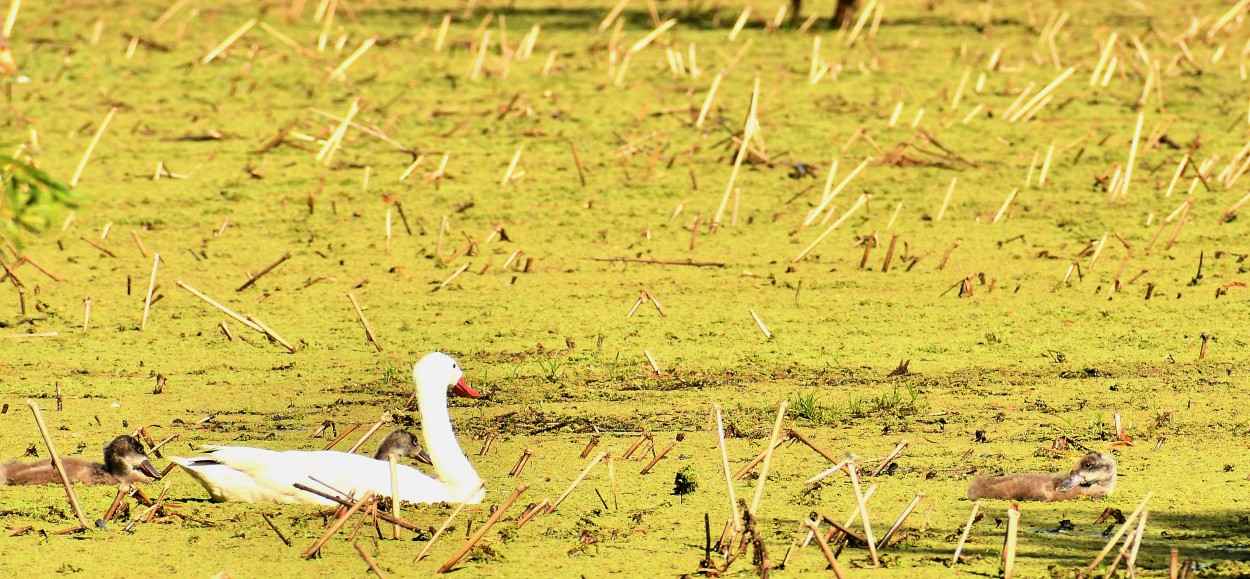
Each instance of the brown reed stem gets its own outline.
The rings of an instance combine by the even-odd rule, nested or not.
[[[325,446],[321,450],[325,451],[330,450],[346,437],[361,426],[361,423],[355,423],[347,428],[332,440]]]
[[[382,347],[378,340],[352,292],[347,292],[346,295],[349,299],[365,331],[367,339],[370,341],[378,352],[382,352]]]
[[[1153,491],[1149,491],[1138,505],[1126,519],[1122,525],[1086,569],[1085,574],[1090,575],[1098,565],[1105,557],[1142,512],[1153,495]]]
[[[787,441],[786,438],[782,438],[770,444],[754,458],[741,468],[732,476],[732,480],[736,481],[741,479],[745,474],[751,470],[762,461],[770,451]]]
[[[680,435],[678,438],[671,442],[656,455],[653,458],[640,472],[641,475],[647,475],[653,467],[662,459],[663,459],[668,452],[672,450],[681,439]]]
[[[374,493],[367,490],[363,497],[351,505],[343,516],[335,520],[321,537],[301,555],[302,559],[307,560],[317,553],[320,549],[333,535],[337,533],[348,520],[364,505],[374,499]]]
[[[354,547],[372,571],[380,578],[385,578],[387,576],[378,565],[375,559],[367,553],[364,546],[359,542],[355,542]]]
[[[601,451],[596,455],[563,493],[557,497],[546,510],[547,514],[553,512],[571,493],[600,461],[606,456],[606,452]]]
[[[66,492],[68,500],[76,517],[83,528],[89,528],[90,524],[78,501],[74,491],[73,484],[65,470],[59,455],[56,450],[54,442],[48,430],[39,407],[33,400],[27,400],[28,405],[32,410],[40,433],[46,444],[51,461],[61,480]]]
[[[1002,559],[1002,573],[1003,579],[1012,579],[1014,568],[1018,526],[1020,517],[1017,503],[1012,502],[1007,511],[1007,521],[1004,545]]]
[[[823,534],[813,521],[809,520],[804,523],[814,534],[822,553],[825,557],[828,563],[829,567],[833,572],[836,578],[841,579],[844,577],[837,563],[835,556]]]
[[[392,419],[388,411],[382,415],[379,421],[373,424],[347,452],[352,455],[357,452],[373,434],[377,432],[380,428]]]
[[[236,292],[241,292],[257,282],[260,278],[269,273],[283,263],[291,258],[291,254],[288,250],[284,255],[274,262],[266,266],[254,276],[251,277],[236,290]]]
[[[512,504],[529,488],[531,484],[527,483],[516,488],[495,511],[479,528],[475,534],[437,571],[441,574],[447,572],[459,562],[469,551],[489,530],[503,515]]]
[[[460,502],[423,548],[413,560],[414,563],[420,561],[429,551],[433,545],[450,526],[452,522],[472,497],[485,487],[485,483],[480,483],[467,495],[465,500]]]

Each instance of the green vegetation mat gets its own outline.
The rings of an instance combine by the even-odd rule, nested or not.
[[[373,424],[384,411],[411,428],[411,364],[433,349],[456,356],[483,399],[451,403],[459,440],[490,489],[484,504],[465,510],[422,562],[411,562],[431,534],[366,527],[354,538],[388,575],[431,576],[517,485],[532,485],[457,567],[456,577],[675,577],[700,572],[707,514],[715,543],[731,513],[711,409],[724,408],[731,471],[766,447],[780,403],[789,404],[782,431],[797,430],[834,456],[856,455],[877,540],[916,496],[924,495],[873,567],[862,544],[843,549],[838,565],[849,577],[997,576],[1009,503],[985,500],[956,570],[947,567],[971,509],[966,484],[976,474],[1067,471],[1084,449],[1115,452],[1121,475],[1110,498],[1020,505],[1015,576],[1072,576],[1092,563],[1116,521],[1094,522],[1109,507],[1127,515],[1153,491],[1135,565],[1139,575],[1167,576],[1171,549],[1205,575],[1250,573],[1246,319],[1250,319],[1246,192],[1249,157],[1246,2],[863,2],[842,31],[828,29],[828,1],[773,27],[781,2],[759,3],[741,31],[731,35],[743,6],[631,2],[611,21],[614,2],[552,0],[476,3],[351,0],[316,22],[317,2],[130,1],[22,3],[11,36],[19,74],[2,79],[3,150],[74,186],[80,206],[57,213],[47,231],[5,235],[0,305],[0,461],[47,453],[25,400],[39,402],[61,454],[96,459],[105,441],[144,426],[166,455],[192,456],[203,443],[314,450],[354,423]],[[314,506],[215,504],[184,472],[171,471],[165,509],[124,531],[147,508],[136,501],[104,530],[50,535],[78,524],[60,487],[0,487],[1,575],[347,576],[370,572],[344,531],[307,562],[298,556],[323,533],[327,518]],[[857,503],[845,473],[807,485],[830,461],[793,442],[772,455],[754,532],[769,560],[710,558],[720,575],[802,577],[831,572],[815,543],[786,555],[812,512],[845,522]],[[614,458],[615,490],[602,464],[552,513],[517,527],[524,506],[560,495],[591,459],[579,456],[594,435]],[[403,506],[402,517],[425,530],[439,527],[451,506]],[[89,520],[102,518],[118,489],[77,487]],[[264,324],[294,352],[214,308],[183,285]],[[760,468],[734,484],[738,499],[751,503]],[[879,477],[869,476],[902,440],[910,444]],[[654,443],[626,460],[624,451],[647,429]],[[155,252],[161,254],[149,315],[143,320]],[[642,467],[681,434],[683,438],[645,475]],[[516,479],[508,475],[526,448],[534,455]],[[677,21],[648,43],[640,42],[668,18]],[[370,344],[349,292],[377,338]],[[678,473],[695,487],[674,495]],[[745,128],[749,149],[734,169]],[[154,498],[165,484],[139,485]],[[286,547],[261,514],[292,541]]]

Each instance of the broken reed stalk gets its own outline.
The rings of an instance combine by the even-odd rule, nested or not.
[[[73,484],[64,468],[61,460],[56,450],[54,442],[47,428],[38,405],[32,400],[26,400],[33,413],[40,433],[46,444],[51,461],[61,480],[67,494],[67,498],[76,517],[83,528],[88,528],[90,524],[74,492]]]
[[[1118,541],[1141,514],[1149,501],[1153,496],[1153,491],[1149,491],[1138,506],[1132,512],[1110,540],[1098,554],[1090,565],[1085,569],[1085,575],[1090,575],[1097,567]]]
[[[898,443],[894,449],[881,463],[872,473],[870,476],[875,477],[879,476],[891,462],[897,458],[906,449],[909,444],[908,440],[903,440]]]
[[[734,159],[734,163],[727,186],[714,218],[710,226],[709,232],[714,233],[719,226],[725,210],[727,206],[742,164],[749,153],[749,145],[754,135],[757,122],[756,118],[759,96],[759,78],[758,73],[755,78],[747,116],[743,128],[741,145]]]
[[[166,482],[166,483],[149,509],[143,518],[143,523],[149,523],[160,508],[172,485],[172,482]]]
[[[619,508],[619,496],[615,471],[612,453],[608,453],[604,460],[607,468],[610,486],[614,501],[613,509],[616,510]]]
[[[354,423],[343,432],[339,434],[325,446],[321,450],[325,451],[331,449],[335,446],[342,440],[361,426],[361,423]]]
[[[1013,123],[1020,119],[1026,112],[1033,111],[1035,114],[1035,107],[1040,108],[1039,104],[1061,83],[1076,71],[1076,66],[1068,68],[1058,77],[1035,95],[1024,105],[1018,109],[1007,119],[1009,123]]]
[[[640,472],[641,475],[647,475],[653,467],[662,459],[664,458],[667,453],[673,449],[680,440],[680,438],[671,442],[657,454],[653,458]]]
[[[1118,197],[1122,199],[1127,199],[1128,189],[1134,166],[1141,134],[1144,117],[1144,111],[1138,113],[1139,114],[1133,139],[1130,150],[1129,160],[1125,170],[1125,175],[1118,193]],[[1116,192],[1112,192],[1113,198],[1116,198]]]
[[[838,540],[841,545],[853,534],[849,532],[849,527],[854,524],[857,519],[862,514],[858,506],[857,506],[846,520],[841,529],[835,528],[826,536],[826,540],[830,540],[839,532],[843,532],[843,537]],[[870,485],[863,495],[865,505],[872,498],[877,489],[877,485]],[[829,521],[832,526],[837,524],[833,521]],[[846,531],[841,530],[846,528]],[[866,540],[862,541],[866,543]]]
[[[238,314],[204,294],[186,284],[180,280],[176,280],[175,284],[179,287],[187,291],[242,324],[260,333],[266,333],[260,326]]]
[[[350,55],[337,67],[328,75],[328,80],[334,80],[342,78],[346,70],[351,66],[367,51],[377,43],[377,37],[370,37],[363,42],[359,48]]]
[[[888,273],[889,269],[896,247],[897,242],[900,236],[898,233],[894,233],[888,246],[882,268],[882,273]]]
[[[702,128],[704,121],[713,102],[718,88],[722,79],[723,73],[717,73],[714,79],[695,123],[696,128]]]
[[[837,563],[836,558],[829,545],[823,533],[813,521],[808,520],[804,522],[814,535],[822,553],[825,557],[828,563],[829,567],[833,572],[836,578],[841,579],[844,577]]]
[[[381,427],[391,420],[389,412],[383,414],[379,421],[375,422],[347,452],[347,453],[352,454],[356,453],[372,435],[376,433]]]
[[[385,578],[387,576],[378,565],[374,558],[368,554],[363,545],[359,542],[354,542],[354,547],[369,567],[375,574],[378,578]]]
[[[1053,143],[1049,145],[1040,173],[1037,188],[1042,188],[1045,184],[1055,147]]]
[[[838,459],[796,430],[791,430],[788,436],[804,444],[831,462],[838,462]]]
[[[242,26],[224,40],[201,59],[200,64],[205,65],[212,61],[254,26],[258,23],[257,19],[253,18],[248,21]]]
[[[544,498],[540,503],[535,504],[519,518],[516,524],[517,528],[521,528],[534,518],[538,514],[545,511],[546,508],[549,504],[549,499]]]
[[[899,517],[887,532],[883,536],[878,543],[877,548],[879,550],[886,548],[890,539],[895,535],[918,504],[924,497],[924,493],[918,493],[900,515]]]
[[[159,253],[154,253],[153,264],[148,289],[146,293],[142,318],[141,322],[140,331],[143,331],[149,316],[150,309],[155,288],[158,267],[160,260]]]
[[[517,150],[500,182],[500,186],[506,186],[513,179],[513,175],[524,150],[524,146],[522,144]]]
[[[21,0],[13,0],[10,6],[10,8],[3,27],[2,33],[5,38],[10,37],[20,8]]]
[[[582,161],[580,157],[579,151],[575,143],[572,139],[566,139],[570,146],[573,158],[578,172],[579,182],[582,187],[586,187],[585,169]]]
[[[470,493],[466,495],[465,500],[460,502],[423,548],[413,560],[414,563],[420,561],[428,553],[430,549],[438,539],[450,526],[452,522],[472,497],[485,487],[485,483],[479,483]]]
[[[955,551],[950,563],[950,568],[958,564],[960,554],[967,539],[970,533],[971,528],[975,521],[980,505],[980,500],[974,501],[970,515],[959,540]]]
[[[1126,561],[1126,568],[1131,578],[1136,576],[1135,565],[1142,539],[1145,529],[1145,525],[1150,511],[1144,510],[1138,520],[1138,525],[1134,534],[1135,538]]]
[[[729,468],[728,456],[722,412],[721,408],[719,404],[714,404],[714,408],[716,420],[718,440],[722,461],[722,469],[725,476],[727,486],[729,503],[731,508],[731,518],[735,531],[741,530],[741,520],[738,512],[733,481]]]
[[[648,430],[644,430],[639,436],[623,454],[621,458],[625,460],[629,459],[642,443],[651,438],[651,434]]]
[[[116,258],[118,256],[114,252],[85,236],[80,236],[80,240],[84,241],[99,251],[110,257]]]
[[[365,316],[356,299],[352,292],[348,292],[344,295],[348,297],[365,331],[367,339],[370,341],[378,352],[382,352],[382,347]]]
[[[1236,202],[1224,212],[1219,221],[1221,224],[1226,222],[1233,217],[1234,214],[1244,205],[1248,202],[1250,202],[1250,193],[1248,193]]]
[[[451,283],[455,278],[467,269],[470,265],[470,263],[465,263],[458,269],[436,287],[430,290],[431,293],[441,290]]]
[[[344,136],[354,117],[359,112],[360,98],[358,97],[353,99],[350,105],[347,113],[320,150],[315,157],[315,159],[322,162],[328,166],[331,162],[337,149],[340,145]]]
[[[835,464],[835,465],[808,479],[804,484],[811,484],[820,480],[840,470],[843,470],[847,465],[849,461],[848,460],[844,460]]]
[[[753,309],[749,309],[749,313],[755,322],[767,339],[771,339],[773,337],[770,331],[766,327],[757,313]]]
[[[1184,225],[1185,225],[1187,216],[1193,204],[1193,197],[1190,197],[1176,220],[1177,223],[1164,247],[1165,251],[1170,250]]]
[[[112,519],[120,505],[122,500],[131,490],[131,485],[127,483],[119,483],[117,493],[113,501],[102,519],[106,523]]]
[[[514,477],[520,476],[519,475],[533,455],[533,450],[526,448],[517,463],[511,471],[510,470],[509,476]]]
[[[247,316],[247,320],[259,328],[267,337],[276,342],[285,348],[291,353],[295,353],[297,349],[295,347],[258,319],[253,316]]]
[[[236,290],[236,292],[241,292],[257,282],[260,278],[269,273],[274,269],[286,261],[291,258],[291,253],[288,251],[276,261],[266,266],[254,276],[251,277]]]
[[[1020,516],[1018,504],[1013,501],[1010,505],[1007,511],[1007,522],[1005,536],[1005,540],[1002,557],[1002,575],[1003,579],[1012,579],[1014,570],[1015,554],[1017,543],[1017,534]]]
[[[350,507],[352,502],[342,498],[307,486],[300,483],[296,483],[292,485],[298,489],[308,492],[334,502],[345,507]],[[413,531],[418,531],[422,529],[415,525],[406,521],[394,517],[388,513],[384,512],[379,512],[378,517],[385,521],[396,524],[405,529]]]
[[[362,498],[351,505],[343,516],[335,520],[321,537],[301,555],[302,559],[307,560],[314,556],[325,543],[335,534],[339,531],[342,527],[360,508],[374,499],[374,494],[371,490],[366,492]]]
[[[489,530],[503,515],[512,504],[529,488],[531,484],[527,483],[516,488],[484,523],[480,526],[476,533],[437,571],[441,574],[447,572],[459,562],[469,551]]]
[[[873,196],[866,194],[862,194],[855,204],[837,220],[832,224],[808,246],[793,259],[790,263],[796,263],[802,260],[806,256],[838,227],[870,200]]]
[[[767,477],[773,453],[780,436],[782,423],[784,419],[788,405],[788,401],[783,401],[779,407],[773,429],[770,438],[770,442],[765,453],[759,477],[755,486],[755,492],[750,506],[749,513],[754,517],[758,512],[759,505],[762,500],[763,492]]]
[[[397,463],[397,459],[393,454],[388,456],[389,470],[392,494],[391,497],[392,501],[392,514],[396,519],[400,518],[400,501]],[[400,530],[398,525],[392,523],[392,538],[396,540],[400,539]]]
[[[136,244],[141,253],[144,258],[148,258],[148,253],[137,232],[133,230],[130,231],[132,238]]]
[[[827,190],[833,175],[833,169],[831,168],[829,177],[826,184],[826,191],[822,196],[822,200],[820,204],[810,212],[802,225],[805,227],[811,224],[825,209],[834,198],[848,185],[850,181],[862,171],[874,158],[870,157],[865,159],[842,180],[835,189]]]
[[[70,182],[70,187],[76,187],[83,172],[94,150],[98,144],[109,124],[117,111],[117,107],[112,107],[99,127],[94,134],[90,143],[79,163]]]
[[[639,52],[662,34],[677,24],[677,19],[669,19],[658,26],[652,31],[635,43],[627,52],[627,54],[635,54]]]
[[[546,512],[549,513],[553,512],[572,492],[601,460],[606,456],[606,452],[602,451],[597,454],[561,495],[547,507]]]
[[[788,440],[788,437],[784,437],[767,446],[755,457],[731,476],[734,481],[741,479],[744,475],[762,462],[771,449],[775,449]]]
[[[873,566],[878,566],[879,562],[876,545],[871,526],[869,514],[866,507],[866,501],[860,488],[856,464],[852,461],[845,467],[850,477],[852,483],[852,487],[856,497],[865,532],[865,536],[870,555],[870,558]]]
[[[995,224],[999,222],[1003,216],[1004,216],[1017,195],[1019,190],[1018,188],[1014,188],[1004,201],[1002,205],[990,223]]]

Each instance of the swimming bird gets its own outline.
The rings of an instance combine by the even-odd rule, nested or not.
[[[271,459],[275,466],[291,467],[298,461],[319,462],[327,466],[339,464],[348,466],[359,463],[362,455],[333,451],[290,451],[284,452],[245,447],[208,447],[214,449],[212,456],[187,459],[171,456],[172,461],[182,467],[209,492],[212,499],[217,502],[250,502],[254,503],[273,502],[281,503],[304,502],[298,499],[306,492],[293,488],[270,488],[246,471],[233,468],[222,462],[224,456],[234,457],[249,454],[254,459]],[[397,429],[383,439],[371,462],[381,462],[387,469],[387,479],[389,482],[389,459],[410,456],[424,462],[429,462],[415,436],[405,430]],[[312,481],[295,481],[312,486]],[[416,470],[401,465],[403,469]],[[227,449],[223,455],[221,449]]]
[[[208,490],[214,501],[334,504],[327,499],[295,488],[294,483],[360,496],[366,491],[388,496],[392,494],[390,468],[387,462],[351,453],[331,451],[276,451],[251,447],[207,446],[208,456],[190,459],[172,458]],[[447,404],[447,392],[449,385],[458,394],[476,398],[481,395],[468,386],[457,363],[447,355],[436,352],[426,356],[413,367],[425,446],[439,479],[432,478],[411,467],[398,464],[399,499],[410,503],[461,502],[482,482],[460,448],[451,425]],[[470,503],[479,503],[485,493],[480,491],[467,498]],[[393,433],[383,445],[404,448],[403,440],[390,441]]]
[[[130,436],[119,436],[104,447],[104,464],[97,463],[73,457],[62,457],[61,462],[68,477],[74,483],[89,485],[147,482],[153,478],[159,478],[159,472],[148,460],[138,440]],[[0,465],[0,485],[27,485],[60,484],[62,479],[49,459],[30,462],[12,462]]]
[[[1068,474],[1021,473],[998,476],[973,478],[969,486],[968,496],[971,501],[984,498],[1023,501],[1054,501],[1074,499],[1084,496],[1101,497],[1111,494],[1116,482],[1116,461],[1109,453],[1091,452],[1082,457]]]

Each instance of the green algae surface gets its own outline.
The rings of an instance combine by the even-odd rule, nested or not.
[[[411,562],[431,533],[361,531],[356,538],[389,575],[431,575],[514,487],[532,485],[458,569],[462,576],[680,576],[700,569],[708,513],[715,542],[730,513],[711,406],[725,408],[731,471],[762,451],[781,401],[790,403],[786,422],[835,456],[858,455],[878,539],[915,495],[924,497],[871,570],[865,548],[843,550],[840,566],[854,576],[911,577],[998,573],[1006,503],[985,501],[956,572],[946,567],[970,510],[965,487],[973,474],[1067,470],[1080,453],[1047,451],[1061,437],[1082,448],[1116,451],[1121,479],[1108,499],[1022,505],[1016,575],[1050,577],[1085,568],[1105,542],[1104,508],[1128,512],[1153,491],[1137,570],[1164,576],[1172,547],[1210,574],[1244,574],[1248,551],[1246,380],[1246,217],[1229,209],[1243,197],[1247,138],[1244,12],[1222,21],[1229,3],[1012,4],[892,2],[847,45],[852,31],[766,27],[782,3],[763,3],[735,39],[728,38],[740,9],[660,5],[657,17],[678,22],[650,45],[632,48],[657,25],[638,2],[597,35],[614,2],[521,1],[478,6],[468,15],[462,3],[352,2],[327,27],[287,3],[182,3],[140,2],[22,5],[12,39],[26,82],[4,79],[4,141],[67,182],[110,109],[117,109],[74,189],[85,201],[53,229],[0,252],[23,286],[0,284],[0,459],[47,454],[24,401],[39,402],[61,453],[94,458],[111,437],[145,427],[169,455],[193,455],[200,444],[245,444],[277,449],[321,448],[318,427],[373,423],[383,411],[410,427],[419,417],[404,406],[412,362],[435,348],[455,355],[483,399],[452,402],[459,438],[491,491],[482,507],[467,509],[421,563]],[[294,576],[367,573],[367,565],[341,535],[308,562],[298,557],[325,529],[316,507],[216,504],[189,477],[173,471],[163,514],[122,531],[144,508],[136,502],[106,529],[52,536],[77,524],[60,487],[0,488],[5,574]],[[784,445],[772,457],[756,529],[778,566],[812,512],[843,520],[856,504],[847,476],[804,484],[830,463],[800,444]],[[579,458],[593,435],[613,457],[616,487],[599,465],[556,511],[517,528],[523,505],[559,496],[590,460]],[[717,230],[712,232],[757,78],[758,152],[742,166]],[[874,159],[829,203],[833,216],[804,227],[836,158],[836,185],[867,157]],[[295,347],[294,354],[193,296],[179,282],[263,323]],[[826,572],[821,552],[809,545],[770,574],[797,577]],[[1076,68],[1027,121],[1004,118],[1071,67]],[[426,530],[443,524],[448,506],[404,506],[403,517]],[[79,487],[89,520],[101,518],[117,489]],[[794,259],[864,193],[872,198],[801,260]],[[300,45],[297,49],[257,24],[207,64],[204,57],[253,18]],[[330,160],[316,158],[355,103],[357,111]],[[1113,31],[1116,69],[1089,82]],[[867,477],[902,439],[910,444],[885,475]],[[142,322],[154,251],[161,257],[150,315]],[[717,72],[724,75],[702,127],[694,126]],[[382,349],[369,343],[347,292],[356,298]],[[653,434],[651,450],[622,458],[643,430]],[[1129,185],[1121,187],[1140,116],[1143,120]],[[736,496],[750,502],[758,476],[735,483]],[[240,292],[237,288],[288,252],[292,257]],[[370,38],[376,41],[336,78],[329,76]],[[646,475],[642,467],[680,435],[683,439]],[[749,553],[726,573],[756,575]],[[517,52],[534,26],[541,26],[528,59]],[[534,455],[518,478],[508,476],[526,448]],[[829,68],[812,83],[813,39],[821,38],[816,69]],[[676,473],[696,485],[674,495]],[[437,52],[443,14],[454,16]],[[261,514],[292,540],[286,547]],[[1194,163],[1171,183],[1185,155]]]

